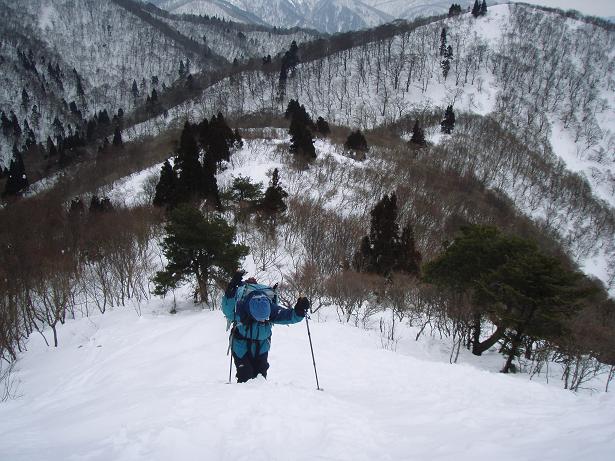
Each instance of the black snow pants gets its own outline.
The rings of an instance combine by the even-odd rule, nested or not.
[[[268,352],[253,357],[248,351],[242,358],[238,358],[234,353],[233,356],[236,368],[237,383],[242,383],[254,378],[259,374],[266,378],[267,376],[267,371],[269,367],[268,360]]]

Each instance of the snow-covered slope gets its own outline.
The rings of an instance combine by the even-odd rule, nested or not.
[[[319,380],[324,392],[317,392],[305,324],[274,327],[269,376],[244,384],[227,384],[229,368],[225,322],[220,311],[200,311],[181,301],[178,315],[167,314],[170,301],[153,300],[143,307],[142,317],[129,309],[73,321],[60,328],[60,348],[47,348],[39,336],[33,336],[15,374],[20,398],[0,404],[0,459],[13,461],[85,459],[94,461],[235,460],[461,460],[494,459],[515,461],[537,459],[607,461],[615,450],[615,402],[612,394],[578,395],[552,386],[484,369],[463,355],[463,365],[449,365],[447,348],[440,342],[413,342],[414,331],[404,329],[396,352],[383,349],[379,334],[315,316],[310,323]]]

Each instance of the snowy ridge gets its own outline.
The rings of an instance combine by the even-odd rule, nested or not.
[[[162,8],[175,13],[200,14],[250,22],[264,23],[279,27],[292,27],[297,26],[314,28],[322,32],[334,33],[371,27],[398,19],[413,19],[418,17],[447,13],[451,2],[440,0],[395,0],[391,1],[375,0],[179,0],[160,0],[156,3]],[[464,5],[469,2],[460,2]]]

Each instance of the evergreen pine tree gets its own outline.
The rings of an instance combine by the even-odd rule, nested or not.
[[[50,136],[47,139],[47,153],[48,157],[54,157],[59,154]]]
[[[480,10],[479,12],[480,16],[485,16],[487,13],[487,7],[486,0],[483,0],[481,6],[480,5]]]
[[[473,7],[471,11],[472,17],[473,15],[476,19],[480,14],[480,8],[478,0],[475,0]]]
[[[113,211],[113,206],[110,199],[107,197],[100,197],[97,195],[93,195],[90,202],[89,211],[90,214],[94,214],[99,213]]]
[[[4,111],[3,110],[0,116],[0,123],[4,136],[8,136],[10,132],[11,134],[12,128],[11,122]]]
[[[297,118],[293,117],[290,125],[289,132],[291,139],[290,152],[297,156],[309,160],[316,158],[316,153],[311,132],[309,128]]]
[[[331,131],[328,122],[322,117],[318,117],[316,124],[316,128],[317,132],[318,132],[324,136],[325,136],[329,135]]]
[[[11,124],[13,131],[13,135],[17,138],[21,137],[22,131],[20,125],[16,116],[14,112],[12,110],[11,113]]]
[[[420,268],[422,256],[416,248],[416,245],[413,228],[411,224],[407,222],[402,231],[399,243],[399,249],[397,253],[397,261],[395,269],[396,271],[403,272],[418,277],[420,272]]]
[[[241,135],[238,129],[236,128],[233,133],[233,144],[234,148],[239,149],[243,148],[243,140]]]
[[[199,158],[199,149],[194,137],[193,129],[189,122],[186,122],[182,131],[176,159],[174,167],[178,175],[178,200],[181,202],[189,201],[195,197],[204,194],[204,188],[202,167]]]
[[[441,131],[446,134],[450,134],[453,130],[455,125],[455,116],[452,105],[448,105],[446,110],[444,118],[441,123]]]
[[[177,176],[168,160],[162,165],[159,182],[156,187],[155,195],[153,201],[153,205],[159,207],[165,207],[168,209],[174,208],[177,204]]]
[[[203,190],[202,195],[206,200],[210,207],[218,210],[222,210],[222,205],[217,184],[217,180],[215,176],[217,167],[216,166],[216,162],[210,154],[206,154],[203,161],[202,172]]]
[[[252,183],[250,177],[246,177],[239,175],[233,179],[233,182],[231,188],[231,196],[233,200],[238,203],[245,202],[252,203],[252,204],[260,202],[263,198],[263,185],[260,183],[256,184]]]
[[[121,130],[119,126],[116,126],[114,130],[114,134],[113,138],[112,143],[114,146],[119,147],[123,146],[123,142],[122,137]]]
[[[234,145],[235,139],[235,135],[226,122],[222,113],[218,113],[218,115],[212,117],[209,123],[199,130],[199,135],[205,133],[202,139],[204,139],[203,148],[215,163],[219,165],[224,161],[230,161],[231,149]]]
[[[288,195],[280,183],[278,170],[276,167],[272,174],[269,186],[266,190],[262,201],[259,208],[268,216],[272,216],[285,212],[287,207],[285,200]]]
[[[453,3],[449,9],[448,17],[449,16],[450,17],[458,15],[462,13],[462,10],[461,5],[454,3]]]
[[[26,110],[28,109],[30,102],[30,98],[25,88],[23,88],[22,91],[22,100],[21,104],[23,109]]]
[[[423,129],[419,126],[419,123],[417,119],[413,128],[412,135],[410,142],[421,147],[426,145],[426,142]]]
[[[447,35],[446,28],[443,27],[441,31],[440,44],[439,52],[440,50],[440,56],[444,56],[445,52],[446,52],[447,42]]]
[[[388,275],[397,268],[397,263],[399,247],[399,228],[397,222],[397,211],[396,196],[393,192],[391,196],[385,195],[375,206],[371,212],[370,234],[362,239],[359,251],[355,256],[354,264],[356,269],[360,271],[369,272],[384,275]]]
[[[295,68],[299,61],[298,54],[298,47],[296,41],[293,40],[290,47],[288,51],[286,51],[282,59],[282,64],[281,68],[280,81],[284,80],[285,81],[287,77],[289,72],[293,72]]]
[[[293,116],[299,111],[300,107],[300,105],[298,101],[294,99],[290,99],[289,104],[288,102],[287,108],[284,115],[286,119],[292,119]]]
[[[356,150],[365,152],[369,150],[368,144],[364,136],[360,130],[352,131],[348,137],[344,145],[348,149]]]
[[[137,83],[135,79],[133,79],[133,81],[131,91],[134,99],[138,98],[139,94],[139,91]]]
[[[235,229],[227,224],[224,219],[217,217],[206,217],[197,209],[182,204],[170,213],[170,219],[166,227],[166,234],[162,246],[167,262],[165,269],[158,272],[154,278],[155,288],[155,294],[164,295],[170,290],[184,282],[196,279],[196,287],[194,297],[195,302],[209,302],[209,287],[212,281],[228,280],[240,264],[240,259],[246,256],[249,249],[242,245],[234,244]]]
[[[4,196],[12,196],[17,195],[29,186],[24,164],[23,159],[16,145],[13,148],[13,157],[10,163],[7,182],[6,181],[5,187]]]

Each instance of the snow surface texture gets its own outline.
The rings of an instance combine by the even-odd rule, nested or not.
[[[131,310],[116,310],[101,316],[68,321],[60,330],[60,348],[49,348],[35,335],[18,365],[17,377],[19,398],[0,404],[0,459],[13,461],[52,460],[132,461],[153,460],[473,460],[610,460],[615,449],[615,401],[612,394],[580,395],[515,376],[507,376],[478,368],[477,364],[449,365],[444,344],[414,342],[412,331],[404,330],[397,352],[383,350],[377,333],[314,317],[310,324],[320,382],[325,391],[317,392],[305,324],[274,327],[268,380],[258,379],[245,384],[227,384],[229,365],[225,324],[221,311],[202,311],[180,301],[178,315],[166,314],[171,300],[149,302],[139,317]]]

